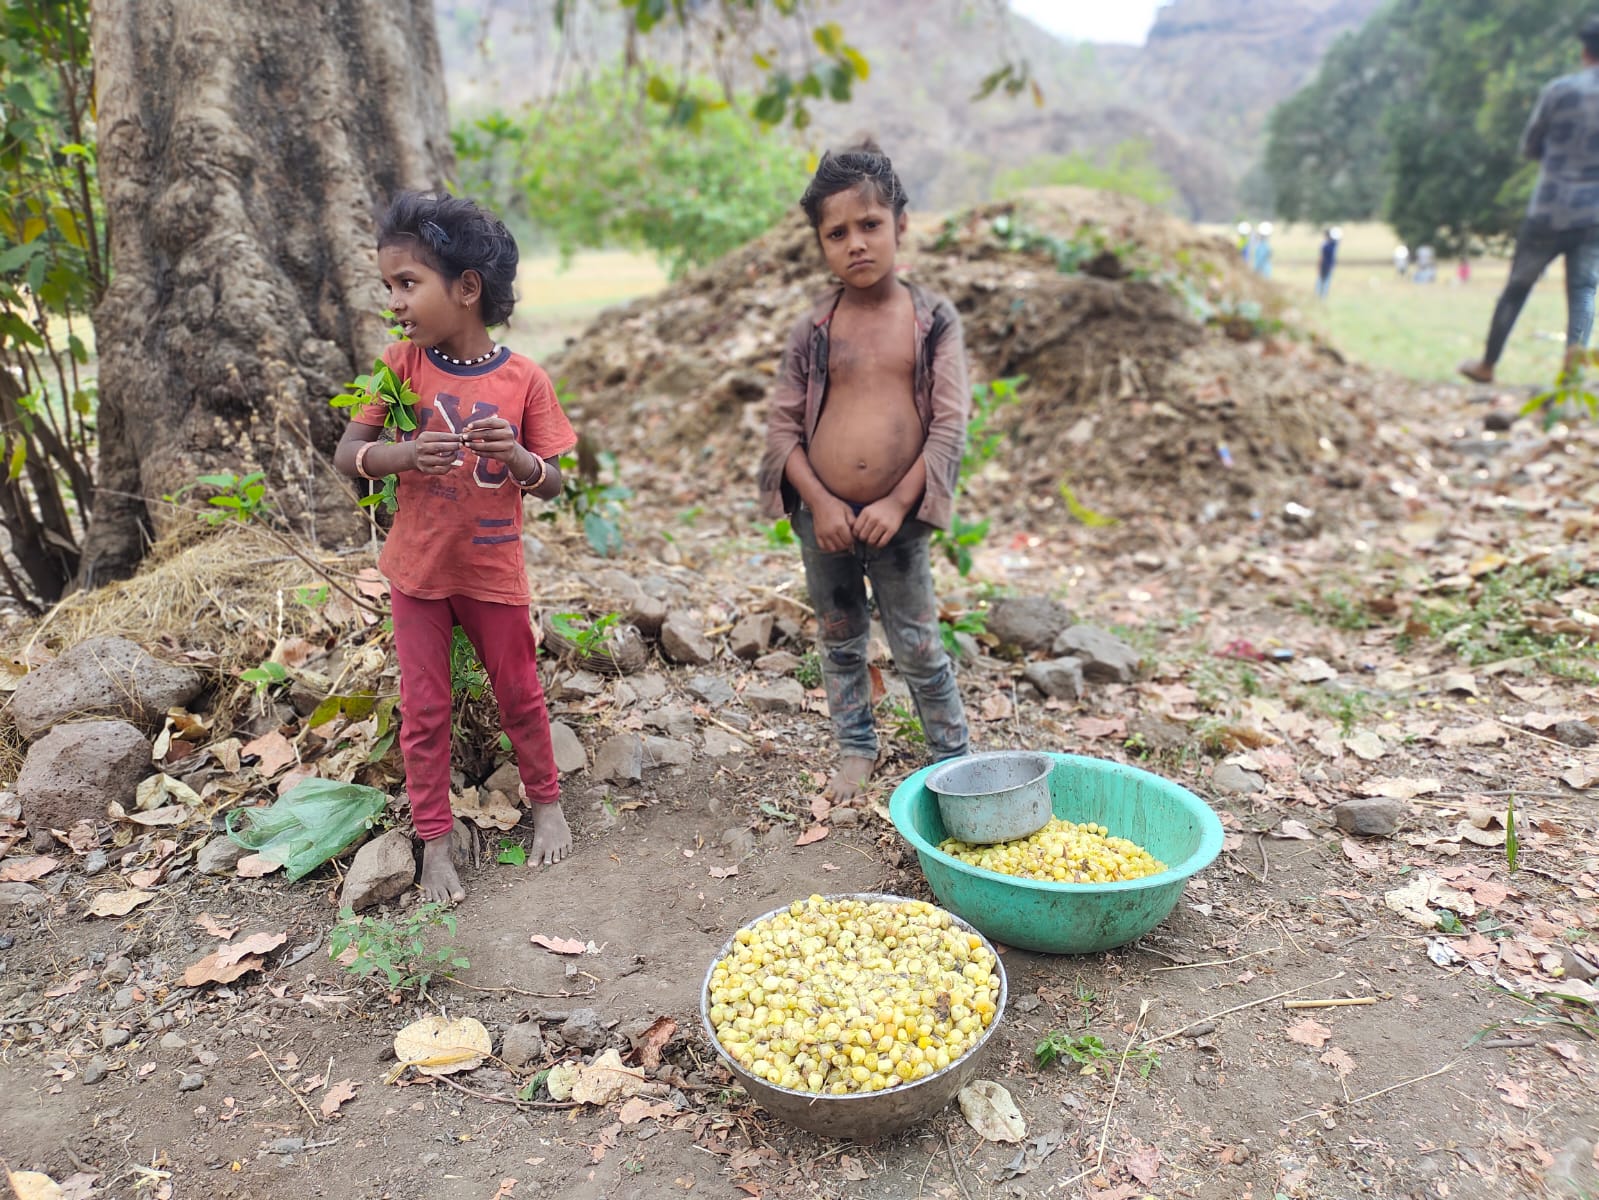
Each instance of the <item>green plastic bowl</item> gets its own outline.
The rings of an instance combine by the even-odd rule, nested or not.
[[[1094,953],[1132,942],[1158,925],[1175,906],[1188,879],[1216,859],[1224,838],[1219,818],[1198,796],[1169,780],[1117,762],[1051,752],[1055,765],[1048,780],[1056,818],[1105,825],[1112,835],[1129,838],[1169,867],[1162,873],[1131,881],[1097,884],[1058,883],[1019,878],[971,866],[937,849],[946,836],[936,794],[927,787],[927,778],[937,765],[918,770],[897,786],[890,800],[890,816],[897,830],[912,844],[937,902],[995,940],[1009,946],[1053,953]]]

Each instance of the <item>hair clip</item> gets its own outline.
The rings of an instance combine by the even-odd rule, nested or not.
[[[432,220],[425,220],[420,223],[419,229],[424,238],[437,246],[447,245],[451,239],[442,227]]]

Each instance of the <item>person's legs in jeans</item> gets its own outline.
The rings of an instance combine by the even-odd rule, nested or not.
[[[1568,318],[1567,341],[1567,362],[1570,366],[1587,348],[1595,316],[1595,290],[1599,283],[1599,226],[1568,232],[1565,260]]]
[[[452,710],[450,683],[450,654],[455,618],[449,599],[421,600],[391,589],[395,650],[399,664],[401,724],[399,734],[413,824],[425,847],[421,884],[426,900],[443,903],[465,898],[450,854],[449,845],[454,820],[449,799]]]
[[[491,682],[504,729],[516,755],[519,773],[530,804],[534,827],[533,860],[546,864],[560,861],[571,848],[571,835],[560,804],[559,776],[554,760],[548,712],[537,669],[537,645],[533,636],[528,607],[483,601],[465,597],[454,597],[454,606],[459,623],[476,649]]]
[[[952,662],[942,642],[930,563],[930,529],[920,522],[908,519],[893,539],[880,550],[864,549],[867,571],[896,667],[909,686],[930,749],[938,760],[963,755],[968,751],[968,729]]]
[[[1484,382],[1491,381],[1494,366],[1500,358],[1506,341],[1532,288],[1537,282],[1548,265],[1561,251],[1560,243],[1551,235],[1524,231],[1517,241],[1508,280],[1496,303],[1482,361],[1462,367],[1462,373]]]
[[[832,553],[820,549],[816,542],[811,514],[803,507],[793,514],[792,526],[801,546],[809,596],[818,621],[819,654],[830,715],[841,758],[840,768],[826,787],[825,794],[840,801],[850,799],[868,779],[879,750],[872,710],[868,657],[869,615],[864,568],[856,552]]]

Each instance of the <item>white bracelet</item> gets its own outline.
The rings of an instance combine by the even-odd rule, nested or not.
[[[524,490],[533,490],[539,487],[544,481],[547,471],[547,467],[543,460],[535,454],[533,458],[538,467],[537,477],[527,480],[516,480],[518,486]]]

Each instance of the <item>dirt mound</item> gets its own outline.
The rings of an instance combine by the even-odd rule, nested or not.
[[[1131,199],[1064,187],[974,209],[909,239],[907,262],[916,279],[950,296],[962,314],[974,383],[1025,374],[1019,402],[997,412],[992,428],[1005,434],[986,481],[973,480],[969,505],[991,515],[1007,509],[1035,524],[1068,515],[1060,485],[1099,512],[1153,511],[1181,519],[1255,518],[1293,499],[1312,506],[1318,488],[1354,482],[1334,467],[1370,433],[1362,402],[1369,387],[1331,352],[1284,330],[1281,294],[1244,268],[1230,243]],[[752,498],[769,391],[792,320],[830,286],[811,231],[798,217],[664,292],[604,314],[549,367],[588,434],[619,454],[633,483],[665,480],[673,490]],[[683,484],[678,472],[707,482]]]

